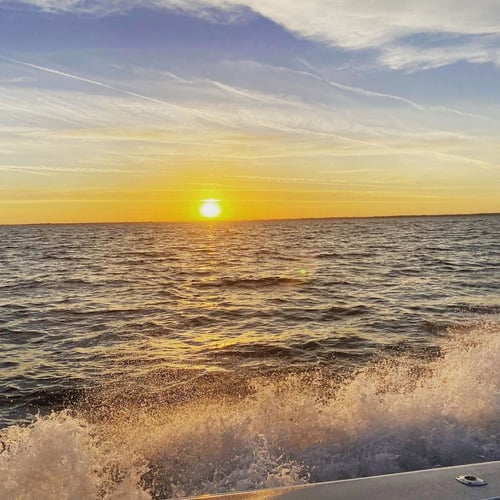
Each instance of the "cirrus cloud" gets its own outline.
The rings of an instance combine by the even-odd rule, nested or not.
[[[0,8],[13,8],[27,6],[49,12],[71,12],[90,15],[104,15],[120,13],[139,7],[177,10],[196,16],[219,21],[233,22],[252,11],[278,24],[299,37],[313,40],[329,46],[338,47],[348,50],[375,50],[378,62],[393,69],[413,70],[434,68],[462,61],[477,63],[490,62],[500,66],[500,2],[496,0],[482,0],[480,4],[464,0],[425,0],[409,3],[392,0],[360,0],[356,2],[349,0],[309,0],[303,3],[290,0],[178,0],[0,0]]]

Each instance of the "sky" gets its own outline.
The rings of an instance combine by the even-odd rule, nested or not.
[[[219,199],[225,219],[327,217],[500,212],[500,0],[421,0],[413,3],[394,0],[240,0],[0,0],[0,223],[140,221],[177,221],[197,219],[200,200]]]

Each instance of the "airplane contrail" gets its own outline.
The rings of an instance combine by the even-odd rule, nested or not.
[[[316,72],[313,66],[303,59],[298,59],[302,64],[313,72],[292,69],[280,67],[275,67],[284,71],[289,71],[297,74],[301,74],[320,81],[330,86],[369,97],[377,97],[389,99],[402,102],[422,112],[430,111],[432,112],[441,111],[455,114],[462,117],[477,118],[492,121],[498,121],[494,118],[482,115],[465,112],[458,109],[444,106],[426,106],[401,96],[374,91],[360,87],[356,87],[343,84],[324,78],[318,74]]]
[[[183,111],[188,111],[195,114],[204,119],[214,121],[219,124],[228,125],[227,122],[207,113],[171,103],[162,99],[152,97],[142,94],[117,87],[95,80],[83,77],[70,73],[51,68],[20,60],[7,57],[7,56],[0,55],[1,58],[10,62],[28,67],[52,74],[79,81],[124,94],[175,109]]]

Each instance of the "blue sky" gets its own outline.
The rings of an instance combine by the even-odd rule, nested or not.
[[[50,0],[0,1],[0,222],[35,222],[73,220],[188,220],[188,206],[196,197],[220,197],[233,207],[233,217],[367,215],[499,211],[500,165],[500,1],[469,2],[441,0],[414,2],[317,0],[301,3],[290,0],[263,1],[181,0],[111,0],[103,1]]]

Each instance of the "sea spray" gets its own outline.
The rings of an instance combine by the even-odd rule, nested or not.
[[[198,396],[185,404],[146,406],[129,402],[102,420],[97,400],[77,414],[65,412],[38,419],[28,427],[12,426],[1,432],[3,449],[0,455],[0,497],[8,500],[16,498],[165,498],[296,484],[500,459],[500,337],[497,323],[482,324],[450,333],[441,340],[441,354],[425,359],[407,354],[386,357],[340,382],[323,372],[291,375],[280,378],[255,378],[240,396],[210,391],[207,397]]]
[[[98,441],[93,427],[77,416],[68,411],[63,411],[36,420],[33,424],[26,426],[10,426],[0,433],[1,444],[0,461],[0,498],[7,500],[13,499],[34,500],[54,499],[63,500],[93,498],[143,500],[151,498],[146,488],[140,485],[140,479],[146,469],[139,459],[121,449],[117,452],[108,444]]]

